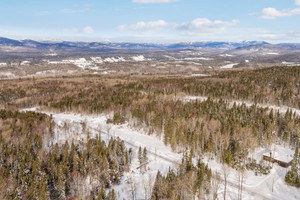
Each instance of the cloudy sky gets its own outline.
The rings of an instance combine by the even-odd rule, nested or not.
[[[1,0],[0,13],[0,36],[18,39],[59,40],[103,41],[132,42],[154,42],[165,43],[187,41],[227,41],[262,40],[274,43],[285,42],[300,42],[300,0],[176,0],[50,0]]]

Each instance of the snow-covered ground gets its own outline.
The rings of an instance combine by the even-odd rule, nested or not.
[[[268,108],[269,110],[273,109],[273,111],[279,111],[279,113],[284,114],[285,114],[287,110],[291,110],[294,113],[296,113],[296,115],[300,116],[300,110],[292,107],[284,106],[279,106],[267,104],[263,104],[259,103],[256,105],[263,108]],[[181,98],[180,99],[185,102],[194,101],[205,101],[209,98],[208,97],[202,96],[185,96]],[[227,101],[228,102],[230,107],[234,105],[235,102],[237,104],[235,105],[240,105],[244,104],[248,107],[250,107],[254,104],[252,102],[239,100],[230,100],[229,102]],[[219,99],[214,99],[217,100]]]
[[[203,57],[199,57],[198,60],[210,61],[215,60],[213,58]]]
[[[7,79],[16,78],[16,75],[14,73],[10,72],[0,72],[0,79]]]
[[[195,77],[209,77],[211,75],[207,74],[193,74],[190,76]]]
[[[232,57],[234,55],[228,54],[222,54],[219,56],[224,57]]]
[[[139,62],[148,60],[150,59],[147,59],[143,56],[145,55],[138,55],[140,56],[135,56],[131,57],[132,59],[133,60]]]
[[[50,54],[45,54],[45,56],[57,56],[57,54],[55,53],[48,53]]]
[[[7,66],[7,63],[0,63],[0,67],[3,66]]]
[[[104,62],[112,63],[121,62],[125,62],[127,61],[123,58],[125,57],[108,57],[110,58],[106,58],[105,57]]]
[[[118,125],[106,124],[107,116],[103,114],[99,115],[85,115],[70,113],[56,113],[39,111],[52,116],[56,126],[54,130],[54,137],[51,144],[64,144],[67,140],[70,144],[73,140],[75,142],[86,142],[88,135],[91,139],[100,135],[102,140],[107,141],[112,137],[118,137],[124,141],[127,148],[132,148],[134,153],[129,172],[124,174],[121,180],[121,184],[113,186],[116,191],[118,198],[116,199],[131,199],[131,189],[134,184],[136,185],[136,195],[137,199],[143,199],[145,196],[145,192],[144,185],[149,184],[153,185],[158,169],[165,176],[170,168],[176,169],[181,161],[182,155],[177,153],[174,153],[171,148],[165,145],[162,140],[155,136],[150,136],[145,133],[144,130],[138,130],[130,128],[129,124]],[[140,166],[137,156],[139,146],[147,148],[148,158],[147,170],[145,173],[141,173],[139,168]],[[38,111],[35,107],[34,109],[26,109],[23,111]],[[45,147],[46,149],[50,144],[46,144]],[[84,127],[86,127],[86,131],[83,131]],[[89,134],[83,133],[88,131]]]
[[[28,65],[32,62],[26,60],[24,61],[23,61],[19,64],[22,65]]]
[[[299,62],[295,63],[297,62],[291,62],[283,61],[282,64],[289,66],[300,66],[300,63]]]
[[[266,55],[279,55],[279,53],[273,52],[268,52],[270,53],[266,53]]]
[[[204,60],[212,60],[210,58],[198,57],[187,57],[189,58],[184,58],[184,60],[191,61]]]
[[[229,64],[219,67],[222,69],[230,69],[239,64],[240,63],[232,63],[234,64]]]
[[[272,199],[284,200],[282,199],[290,200],[295,199],[295,200],[300,198],[300,190],[295,187],[288,186],[284,181],[285,175],[288,169],[281,167],[274,163],[270,174],[266,175],[261,175],[255,176],[254,171],[245,171],[244,178],[243,189],[247,193],[251,195],[249,196],[243,194],[244,198],[243,199]],[[262,159],[263,155],[270,155],[270,152],[272,152],[275,158],[287,159],[287,160],[291,161],[295,150],[291,150],[289,147],[282,145],[273,145],[268,148],[260,148],[255,150],[250,156],[258,161]],[[229,190],[232,191],[229,193],[236,192],[233,186],[238,186],[238,172],[230,168],[229,173],[228,181],[231,186]],[[222,175],[222,166],[214,160],[211,160],[206,157],[205,159],[209,166],[213,171],[219,171]],[[221,187],[220,189],[221,193],[225,189]],[[272,164],[264,161],[266,165]],[[228,196],[230,200],[233,197]]]
[[[85,70],[89,69],[96,70],[101,70],[101,68],[99,68],[99,65],[102,65],[106,63],[113,63],[126,62],[132,60],[138,62],[152,60],[143,56],[145,55],[138,55],[130,58],[130,60],[126,60],[125,58],[121,56],[117,57],[106,57],[108,58],[97,57],[83,58],[70,59],[62,60],[56,61],[58,60],[43,60],[47,63],[52,65],[67,64],[72,64],[76,66]]]
[[[54,137],[51,143],[57,143],[62,144],[66,141],[73,142],[85,141],[89,135],[90,138],[100,135],[102,140],[107,141],[112,137],[118,137],[124,141],[127,148],[132,148],[134,153],[129,172],[125,173],[121,180],[121,184],[113,186],[117,194],[117,199],[132,199],[132,191],[135,187],[136,199],[143,199],[151,193],[148,186],[154,184],[155,177],[158,170],[164,175],[168,172],[169,168],[175,169],[181,161],[182,155],[178,153],[173,152],[172,149],[164,144],[161,138],[156,135],[147,135],[143,129],[138,130],[133,128],[127,123],[120,125],[106,124],[106,121],[110,116],[102,114],[96,115],[88,115],[69,113],[57,113],[45,111],[40,111],[35,108],[28,110],[46,113],[48,115],[52,114],[53,119],[56,124],[54,131]],[[274,165],[269,175],[255,176],[253,171],[246,171],[243,187],[243,199],[251,199],[255,200],[259,199],[292,200],[300,199],[300,190],[296,188],[286,185],[284,181],[284,177],[287,169]],[[290,158],[294,151],[289,148],[282,145],[273,145],[271,148],[257,149],[251,156],[259,161],[263,155],[267,155],[271,152],[276,156]],[[238,183],[237,178],[238,172],[232,169],[229,172],[227,195],[227,199],[237,199]],[[140,170],[140,165],[137,156],[139,146],[148,148],[148,159],[147,170],[143,174]],[[213,171],[219,171],[222,180],[222,165],[215,160],[210,159],[208,156],[203,159]],[[221,182],[218,189],[219,199],[223,199],[224,186]],[[203,96],[201,100],[206,100]]]
[[[54,70],[48,70],[36,72],[35,75],[40,76],[54,76],[64,74],[74,74],[78,72],[78,70],[69,70],[65,71],[59,70],[52,69]]]

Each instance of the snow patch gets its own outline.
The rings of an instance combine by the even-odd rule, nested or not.
[[[57,54],[55,53],[48,53],[50,54],[45,54],[45,56],[57,56]]]
[[[148,58],[147,60],[144,56],[145,55],[138,55],[140,56],[135,56],[131,57],[131,59],[137,62],[148,61],[152,60]]]
[[[279,53],[271,52],[265,54],[269,55],[279,55]]]
[[[0,72],[0,79],[7,79],[16,78],[16,75],[11,72]]]
[[[193,74],[190,76],[195,77],[207,77],[211,75],[206,74]]]
[[[116,57],[112,57],[110,58],[106,58],[105,57],[104,62],[112,63],[119,62],[125,62],[126,61],[123,57],[119,57],[115,58]]]
[[[228,54],[222,54],[219,56],[226,57],[232,57],[234,55]]]
[[[90,57],[93,62],[99,64],[103,64],[104,61],[103,61],[101,57]]]
[[[199,60],[210,61],[215,60],[213,58],[203,57],[196,57],[192,58],[184,58],[184,60]]]
[[[26,61],[23,61],[19,64],[22,65],[28,65],[32,62],[28,61],[24,60]]]
[[[235,63],[226,65],[219,67],[222,69],[230,69],[239,64],[240,63]]]

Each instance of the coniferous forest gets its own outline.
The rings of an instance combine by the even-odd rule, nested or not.
[[[12,81],[8,80],[0,82],[0,199],[107,199],[112,200],[117,198],[112,186],[119,184],[122,177],[130,169],[132,152],[120,138],[112,138],[106,142],[102,140],[100,135],[95,138],[88,138],[86,142],[75,143],[70,141],[60,145],[51,142],[53,137],[54,122],[51,116],[36,112],[20,111],[25,108],[38,107],[45,110],[56,112],[70,112],[86,114],[114,113],[107,123],[120,125],[127,123],[134,127],[144,127],[148,135],[162,138],[165,145],[170,146],[173,151],[183,153],[182,161],[176,170],[172,169],[165,176],[158,172],[156,176],[150,199],[193,199],[196,195],[198,199],[209,196],[216,200],[219,192],[214,190],[220,183],[220,174],[214,173],[201,158],[209,157],[226,166],[239,171],[250,170],[262,175],[270,173],[271,167],[251,158],[251,154],[258,148],[268,147],[273,144],[284,144],[295,149],[293,162],[285,177],[285,182],[293,187],[300,187],[300,156],[299,152],[300,130],[300,116],[292,109],[281,110],[269,108],[262,105],[271,105],[300,109],[300,66],[293,67],[273,67],[222,72],[210,77],[177,77],[138,75],[127,76],[117,75],[106,76],[96,75],[85,75],[70,77],[26,78]],[[141,148],[139,154],[141,158],[140,165],[147,162],[147,149]],[[199,100],[195,96],[205,98]],[[197,159],[196,164],[192,159]]]

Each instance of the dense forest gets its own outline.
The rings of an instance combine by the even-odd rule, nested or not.
[[[152,191],[152,200],[165,199],[194,199],[196,196],[200,199],[216,199],[218,195],[213,191],[214,189],[218,190],[218,185],[213,185],[217,182],[212,182],[212,171],[202,162],[199,159],[195,167],[192,161],[193,154],[191,153],[183,157],[182,162],[176,172],[170,169],[166,176],[162,176],[160,172],[158,171]],[[218,179],[218,184],[222,183]]]
[[[51,145],[47,148],[43,148],[46,136],[52,134],[52,121],[49,116],[32,112],[16,112],[0,110],[0,122],[1,126],[0,135],[0,199],[64,199],[68,197],[77,197],[95,199],[107,199],[112,200],[116,198],[114,191],[110,191],[106,196],[105,189],[110,188],[112,184],[118,184],[123,173],[129,169],[129,152],[125,147],[124,142],[118,139],[111,139],[107,145],[99,138],[89,139],[87,143],[78,145],[65,143],[62,147],[57,144]]]
[[[190,155],[184,157],[178,172],[171,170],[165,177],[158,172],[152,194],[153,199],[186,199],[197,195],[213,199],[213,185],[217,183],[211,177],[216,177],[207,166],[199,160],[197,165],[191,163],[192,157],[212,157],[222,164],[239,170],[243,169],[254,170],[256,174],[268,174],[271,168],[251,158],[250,154],[258,147],[267,147],[275,143],[283,143],[295,148],[298,144],[300,138],[300,117],[289,108],[284,114],[276,110],[260,107],[258,103],[270,104],[300,108],[300,67],[271,67],[262,69],[222,72],[212,77],[193,77],[125,76],[89,76],[21,79],[12,81],[1,81],[0,94],[0,130],[0,192],[1,198],[12,199],[54,199],[85,195],[89,190],[88,197],[94,199],[116,199],[113,189],[107,194],[103,191],[110,188],[112,184],[118,184],[123,173],[129,169],[130,161],[130,151],[125,148],[124,142],[119,139],[112,139],[106,144],[99,138],[90,139],[84,144],[67,143],[61,146],[54,144],[45,149],[45,137],[50,138],[53,130],[53,121],[49,116],[32,112],[18,112],[17,109],[37,106],[43,109],[61,112],[67,111],[90,114],[101,113],[113,113],[113,117],[107,120],[107,123],[120,124],[127,122],[134,127],[144,127],[150,135],[162,136],[164,143],[177,152],[192,151]],[[299,188],[299,153],[295,152],[295,157],[291,170],[287,173],[286,182]],[[232,102],[234,99],[253,102],[252,106]],[[204,100],[188,100],[189,96],[209,97]],[[94,182],[89,188],[79,184],[86,181]],[[186,186],[186,192],[181,192],[182,185]],[[188,180],[192,180],[190,185],[184,185]],[[143,154],[141,148],[139,155]]]
[[[300,69],[298,65],[293,67],[273,67],[250,70],[232,71],[228,72],[224,71],[220,72],[216,75],[209,77],[195,77],[187,78],[181,77],[139,76],[108,76],[90,75],[74,77],[40,78],[22,79],[10,81],[1,81],[0,96],[0,104],[28,107],[40,103],[44,104],[49,102],[53,103],[59,101],[61,106],[85,107],[84,103],[89,104],[88,112],[99,112],[117,105],[125,107],[133,100],[149,93],[169,95],[173,94],[194,95],[205,96],[215,98],[242,100],[246,100],[259,103],[267,103],[279,105],[284,105],[297,108],[300,108],[300,99],[299,95],[300,91],[300,77]],[[88,102],[83,101],[88,100]]]

